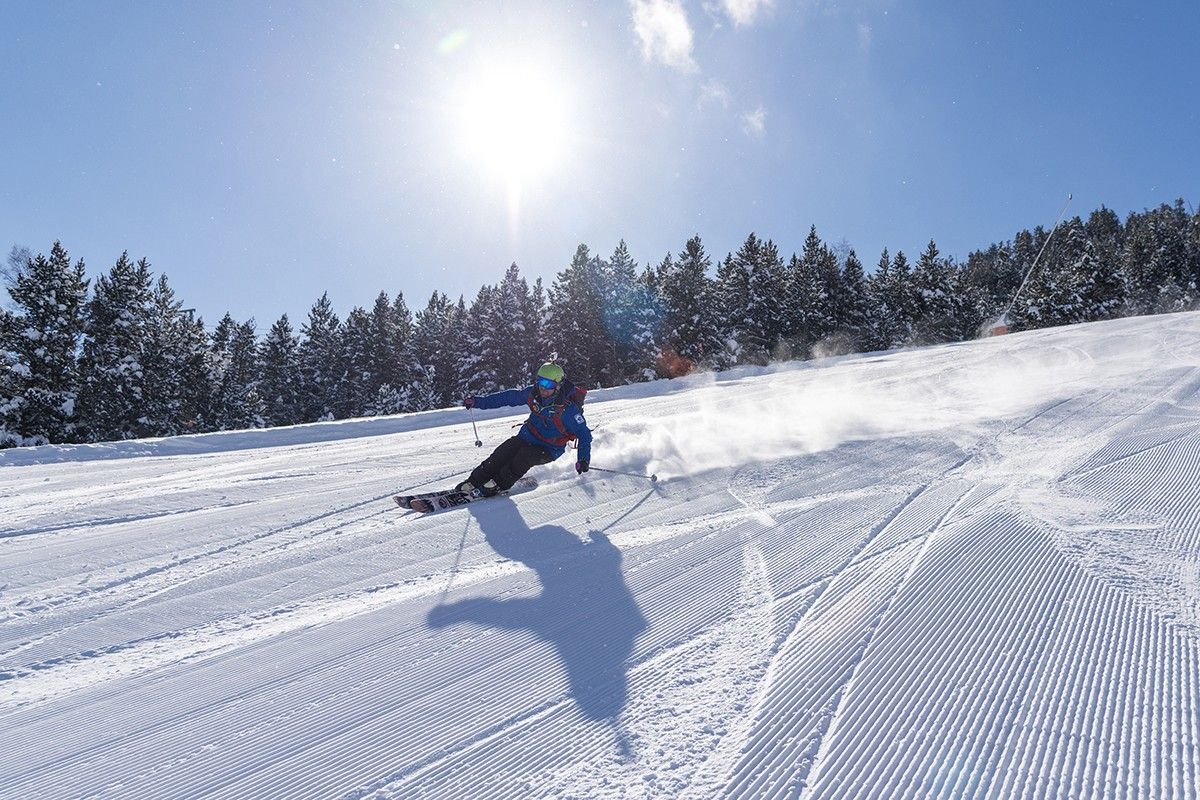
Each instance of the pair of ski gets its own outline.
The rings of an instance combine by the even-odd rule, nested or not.
[[[530,491],[537,488],[538,484],[535,479],[524,477],[517,480],[511,489],[494,495],[478,495],[455,489],[412,495],[397,495],[393,497],[399,507],[425,513],[430,513],[447,510],[491,497],[500,497]]]

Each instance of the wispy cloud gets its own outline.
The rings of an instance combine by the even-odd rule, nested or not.
[[[754,24],[760,14],[773,8],[775,0],[721,0],[721,8],[737,28]]]
[[[762,138],[765,134],[765,126],[766,110],[761,104],[752,112],[744,114],[742,118],[743,131],[749,136],[756,138]]]
[[[698,101],[698,107],[702,108],[711,103],[719,104],[723,108],[728,108],[730,103],[731,97],[727,88],[722,84],[715,80],[711,80],[700,86],[700,93]]]
[[[640,41],[644,58],[649,61],[657,61],[682,72],[694,72],[699,69],[693,57],[694,34],[681,0],[630,0],[635,31]]]

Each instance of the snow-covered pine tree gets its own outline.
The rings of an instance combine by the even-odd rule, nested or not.
[[[142,411],[145,397],[145,375],[142,363],[147,345],[148,328],[154,313],[149,265],[145,258],[131,264],[127,253],[123,253],[111,270],[97,279],[92,299],[87,308],[87,324],[80,365],[81,386],[78,405],[80,422],[89,441],[121,440],[147,435],[148,427]]]
[[[370,362],[372,366],[372,380],[367,388],[372,401],[384,384],[395,386],[400,384],[409,366],[405,361],[404,350],[411,332],[411,318],[404,303],[402,294],[398,295],[395,303],[391,302],[386,292],[381,291],[377,296],[370,314]]]
[[[993,243],[987,250],[977,250],[970,253],[963,271],[963,282],[972,299],[973,316],[981,320],[980,325],[995,321],[1006,308],[1022,277],[1014,268],[1010,243],[998,244]],[[977,330],[970,332],[970,337],[978,334]]]
[[[12,349],[12,343],[20,328],[15,316],[7,307],[0,307],[0,449],[25,444],[26,440],[21,431],[20,413],[24,404],[23,375],[24,364],[19,361],[19,356],[16,350]]]
[[[1199,298],[1193,278],[1189,244],[1190,219],[1184,206],[1184,202],[1181,197],[1172,205],[1164,204],[1154,211],[1157,246],[1156,257],[1162,260],[1170,277],[1163,290],[1171,296],[1160,295],[1156,310],[1159,314],[1185,310],[1191,307]]]
[[[508,329],[509,320],[499,308],[499,297],[495,287],[486,285],[481,288],[468,310],[465,335],[466,345],[455,368],[465,381],[465,394],[475,395],[491,393],[504,388],[511,388],[517,384],[504,382],[500,366],[505,359],[505,348],[515,348]]]
[[[501,389],[527,385],[533,372],[541,362],[538,345],[540,320],[534,297],[527,282],[520,274],[518,265],[514,263],[509,266],[495,293],[494,302],[491,307],[490,328],[494,351],[490,358],[493,362],[494,378],[497,388]]]
[[[569,378],[579,386],[590,388],[599,385],[604,365],[610,362],[611,341],[605,328],[599,288],[602,282],[598,273],[602,263],[592,257],[587,246],[580,244],[568,267],[559,273],[549,291],[549,303],[543,326],[543,341],[545,357],[557,352],[558,362],[566,371]]]
[[[888,347],[893,348],[903,346],[913,339],[913,328],[919,309],[916,290],[913,280],[912,270],[904,252],[898,250],[892,261],[888,284],[886,288],[891,316],[891,325],[895,337]]]
[[[822,242],[814,226],[810,227],[802,253],[791,257],[785,284],[787,314],[784,320],[784,335],[790,350],[790,357],[805,358],[810,356],[815,345],[834,331],[833,311],[828,286],[828,274],[831,262],[836,269],[836,256]]]
[[[1019,328],[1028,329],[1042,328],[1064,324],[1069,318],[1070,311],[1077,303],[1069,277],[1062,263],[1062,254],[1065,250],[1057,239],[1062,230],[1055,234],[1056,241],[1047,245],[1047,232],[1040,227],[1034,230],[1034,240],[1041,255],[1015,303],[1010,317]]]
[[[61,243],[54,242],[49,259],[40,255],[12,268],[8,290],[14,312],[5,316],[0,332],[0,368],[5,372],[0,388],[0,446],[73,441],[78,384],[77,357],[84,326],[84,312],[88,282],[84,277],[84,263],[80,261],[73,265]]]
[[[742,343],[746,338],[750,275],[745,263],[736,259],[731,253],[717,266],[716,283],[716,304],[720,314],[720,331],[723,340],[727,341],[736,363],[741,363],[743,358]]]
[[[952,275],[954,268],[947,260],[942,258],[935,242],[931,239],[917,263],[912,276],[912,281],[915,292],[916,310],[910,344],[931,344],[955,340],[957,327],[954,317],[954,305],[952,295]]]
[[[152,312],[147,325],[146,345],[143,357],[144,399],[141,413],[146,434],[152,436],[171,436],[195,431],[202,409],[209,400],[208,344],[201,324],[198,329],[192,320],[190,311],[184,311],[165,275],[160,275],[153,289]]]
[[[780,305],[778,301],[779,291],[782,285],[782,263],[778,273],[773,270],[772,255],[777,259],[777,251],[771,243],[771,253],[767,253],[767,245],[752,232],[733,256],[726,274],[737,281],[736,291],[740,294],[744,280],[744,307],[737,308],[730,307],[729,311],[738,322],[735,334],[741,354],[741,363],[766,364],[770,359],[780,327]],[[729,295],[732,300],[737,295]]]
[[[270,426],[283,426],[294,425],[304,421],[303,395],[300,382],[299,339],[294,332],[286,312],[272,326],[260,346],[259,360],[262,370],[259,392],[263,400],[266,423]]]
[[[651,380],[658,376],[657,363],[664,348],[660,340],[664,315],[657,272],[648,264],[638,276],[633,312],[633,351],[631,366],[633,373],[629,379],[630,383]]]
[[[1124,283],[1115,258],[1102,259],[1098,256],[1095,242],[1083,228],[1082,242],[1073,242],[1068,246],[1072,261],[1067,267],[1073,295],[1079,303],[1078,321],[1092,321],[1116,318],[1122,315],[1124,308]]]
[[[649,300],[640,287],[637,267],[628,250],[626,242],[622,239],[616,247],[605,272],[603,321],[612,345],[609,362],[603,371],[605,385],[620,385],[639,378],[645,367],[643,352],[644,343],[639,334],[639,319]]]
[[[238,430],[265,426],[266,411],[258,387],[262,371],[258,358],[258,346],[256,342],[253,319],[240,324],[227,312],[214,329],[210,365],[214,386],[208,414],[216,430]]]
[[[890,279],[891,261],[888,250],[884,248],[875,269],[867,278],[866,284],[867,292],[867,320],[864,346],[867,351],[884,350],[891,346],[893,332],[887,287]]]
[[[866,349],[870,338],[868,325],[870,300],[863,266],[852,247],[847,254],[842,272],[841,289],[841,299],[839,306],[838,328],[847,338],[851,351],[860,352]]]
[[[675,261],[665,260],[660,275],[660,291],[663,307],[663,328],[661,338],[663,346],[687,362],[689,371],[699,366],[716,366],[710,362],[724,350],[718,313],[719,304],[716,300],[717,287],[709,277],[711,261],[705,250],[700,237],[696,235],[689,239]]]
[[[457,305],[453,304],[445,294],[435,291],[424,309],[416,313],[413,338],[415,358],[422,370],[417,382],[421,386],[428,385],[425,396],[416,401],[420,410],[447,407],[459,403],[464,380],[459,370],[460,359],[468,346],[465,329],[467,314],[464,301],[461,297]]]
[[[758,261],[751,275],[750,317],[759,321],[760,330],[769,359],[779,357],[781,353],[780,343],[783,338],[787,314],[781,299],[786,296],[789,277],[777,245],[770,238],[761,244]],[[790,348],[784,347],[783,357],[791,357]]]
[[[372,313],[373,343],[376,349],[375,359],[380,369],[381,383],[367,412],[371,416],[401,413],[425,408],[428,401],[424,396],[418,403],[418,385],[424,381],[425,375],[415,356],[413,338],[413,318],[401,292],[388,307],[386,294],[380,293]]]
[[[1087,236],[1098,264],[1109,274],[1116,275],[1123,288],[1124,277],[1122,273],[1122,252],[1124,245],[1124,230],[1120,219],[1116,213],[1104,206],[1091,212],[1085,225]],[[1124,305],[1124,296],[1120,303]]]
[[[334,418],[337,399],[337,393],[344,371],[341,359],[341,323],[330,302],[326,292],[321,297],[310,310],[307,321],[302,327],[303,336],[299,349],[299,361],[301,380],[301,390],[304,396],[304,421],[314,421]]]
[[[334,414],[339,418],[359,417],[364,415],[368,406],[372,403],[382,383],[379,373],[379,367],[375,360],[376,353],[371,316],[362,307],[353,307],[344,324],[341,339],[341,357],[344,368],[343,376],[338,388],[338,401]]]
[[[1200,298],[1200,211],[1195,211],[1188,222],[1188,234],[1187,238],[1190,285],[1194,287],[1193,295]]]
[[[1131,213],[1125,224],[1124,271],[1128,293],[1129,306],[1134,314],[1149,314],[1165,311],[1179,310],[1188,305],[1189,287],[1193,280],[1188,254],[1188,242],[1190,222],[1179,201],[1174,208],[1166,205],[1141,213]]]
[[[265,426],[265,408],[259,388],[262,369],[258,359],[259,348],[256,336],[254,320],[250,320],[235,326],[229,350],[229,359],[222,391],[227,403],[224,416],[228,428],[235,429],[261,428]]]

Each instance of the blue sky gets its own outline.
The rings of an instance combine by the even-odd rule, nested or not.
[[[1194,53],[1200,37],[1200,2],[986,2],[683,0],[560,2],[181,3],[0,3],[0,248],[20,244],[45,253],[57,238],[96,275],[127,250],[168,274],[180,297],[212,322],[227,310],[264,330],[285,311],[297,325],[326,289],[339,313],[401,290],[415,311],[435,288],[470,299],[515,260],[526,275],[551,281],[581,243],[606,256],[623,237],[639,263],[656,262],[698,232],[715,259],[738,247],[750,231],[775,240],[786,255],[800,248],[811,223],[828,242],[846,241],[872,266],[884,246],[916,254],[930,238],[958,258],[1027,226],[1050,223],[1070,191],[1075,214],[1106,204],[1121,215],[1182,197],[1200,201],[1200,80]]]

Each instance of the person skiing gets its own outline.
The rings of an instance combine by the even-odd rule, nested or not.
[[[513,389],[480,396],[466,396],[463,401],[464,408],[492,409],[510,406],[529,405],[530,415],[517,434],[499,445],[457,488],[474,496],[490,496],[507,490],[533,466],[552,462],[563,454],[569,441],[578,439],[576,473],[588,472],[592,435],[583,416],[581,405],[586,391],[577,388],[565,379],[564,371],[558,364],[546,362],[537,371],[534,384],[522,389]]]

